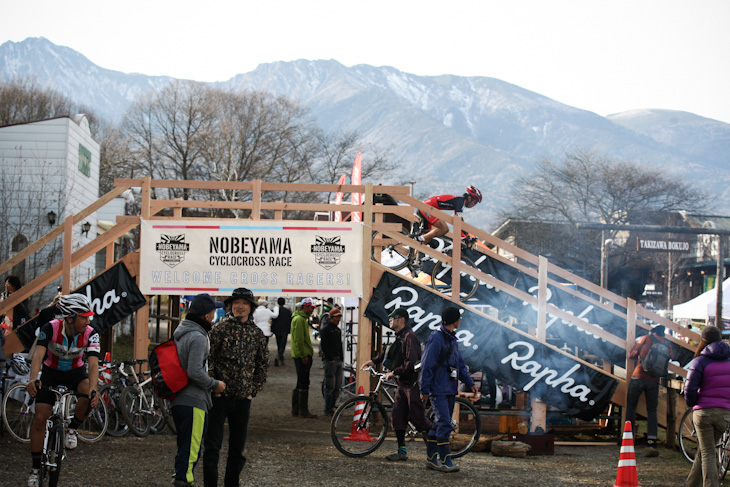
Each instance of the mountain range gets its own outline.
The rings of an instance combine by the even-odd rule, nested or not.
[[[347,67],[334,60],[302,60],[262,64],[252,71],[212,85],[225,89],[257,89],[288,97],[307,107],[319,126],[326,131],[357,131],[364,140],[389,151],[398,168],[385,180],[374,183],[403,184],[414,181],[417,196],[444,193],[460,194],[468,183],[483,189],[487,203],[466,211],[465,219],[487,230],[496,227],[495,214],[510,202],[509,185],[518,176],[529,174],[540,159],[560,160],[568,150],[590,150],[604,157],[625,159],[655,167],[716,195],[715,213],[730,214],[730,124],[686,112],[657,109],[638,109],[604,117],[559,102],[493,77],[417,76],[389,67],[362,65]],[[119,121],[130,104],[141,94],[163,87],[174,78],[125,73],[99,67],[75,50],[55,44],[44,38],[29,38],[21,42],[0,44],[0,80],[32,76],[43,86],[51,87],[113,121]]]

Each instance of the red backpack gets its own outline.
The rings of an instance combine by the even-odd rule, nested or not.
[[[189,380],[186,370],[182,366],[178,354],[176,345],[173,338],[154,347],[150,354],[149,363],[152,380],[155,390],[160,397],[172,400],[176,394],[188,384]]]

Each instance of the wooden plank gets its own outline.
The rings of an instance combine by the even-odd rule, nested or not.
[[[63,223],[60,222],[55,228],[19,252],[13,257],[0,265],[0,274],[3,274],[20,262],[39,250],[47,244],[58,237],[63,233],[64,229]],[[130,187],[127,186],[121,186],[109,192],[87,207],[71,217],[74,224],[78,223],[108,203]]]
[[[151,189],[152,181],[150,177],[145,177],[143,181],[142,189],[141,194],[141,218],[145,220],[151,216],[151,208],[150,204],[151,198]]]
[[[64,223],[63,257],[62,289],[62,294],[69,294],[70,290],[72,262],[73,244],[73,218],[67,218]]]
[[[371,359],[372,341],[372,323],[365,315],[365,309],[372,296],[371,276],[370,239],[370,231],[367,225],[362,224],[363,245],[361,258],[363,273],[362,277],[363,293],[359,301],[356,360],[357,367],[356,380],[357,386],[369,390],[370,386],[370,376],[368,372],[362,370],[362,364]],[[369,224],[373,221],[373,188],[372,183],[367,183],[364,190],[363,221]]]

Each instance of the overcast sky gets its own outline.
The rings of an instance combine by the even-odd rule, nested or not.
[[[387,65],[417,75],[487,76],[504,80],[570,105],[604,115],[632,109],[657,108],[683,110],[730,123],[730,0],[451,0],[371,0],[367,2],[316,0],[197,1],[139,0],[0,0],[0,43],[42,36],[57,44],[72,47],[103,68],[204,81],[227,80],[236,74],[251,71],[262,63],[303,59],[334,59],[349,67],[356,64]]]

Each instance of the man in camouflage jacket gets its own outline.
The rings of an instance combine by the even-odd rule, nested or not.
[[[253,321],[252,316],[257,304],[252,292],[245,288],[237,288],[229,298],[224,301],[228,315],[210,331],[209,375],[226,383],[226,389],[220,397],[213,397],[213,406],[209,414],[208,430],[205,436],[203,464],[205,487],[218,486],[218,460],[224,432],[224,424],[227,418],[229,427],[229,447],[224,482],[224,486],[238,486],[240,474],[247,460],[243,454],[246,440],[252,398],[262,389],[267,379],[268,357],[267,339],[259,327]]]

